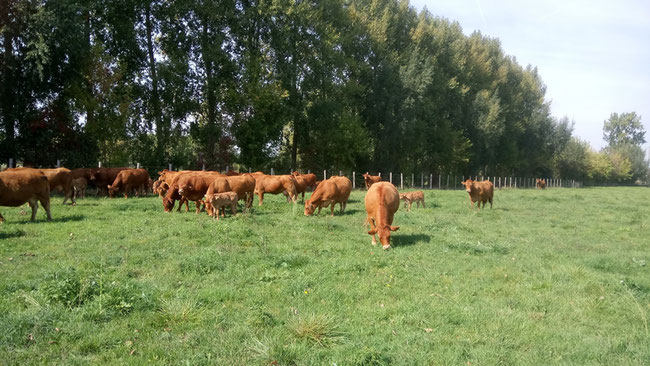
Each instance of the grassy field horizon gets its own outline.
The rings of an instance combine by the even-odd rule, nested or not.
[[[60,197],[52,197],[52,222],[47,222],[41,207],[33,224],[20,208],[0,207],[7,222],[0,224],[0,364],[78,364],[369,365],[432,365],[649,364],[650,262],[650,189],[643,187],[531,190],[509,189],[495,190],[494,209],[470,210],[468,195],[463,191],[425,190],[426,207],[407,211],[401,206],[393,223],[401,228],[392,234],[390,251],[373,246],[364,226],[364,191],[353,191],[346,212],[304,217],[303,206],[286,203],[283,196],[265,196],[264,207],[254,206],[253,212],[215,221],[203,213],[164,213],[158,197],[126,199],[88,198],[78,200],[78,206],[62,206]]]

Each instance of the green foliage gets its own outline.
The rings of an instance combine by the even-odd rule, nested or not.
[[[629,144],[634,145],[641,145],[645,143],[645,132],[641,120],[641,116],[637,116],[635,112],[623,113],[620,115],[616,113],[612,113],[609,118],[609,119],[604,122],[603,133],[603,138],[611,147],[619,145],[625,145]]]

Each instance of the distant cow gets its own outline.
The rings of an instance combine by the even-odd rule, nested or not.
[[[345,207],[351,191],[351,182],[346,177],[336,177],[321,182],[311,196],[305,203],[304,215],[308,216],[312,215],[317,207],[319,215],[322,208],[331,205],[331,216],[333,216],[336,203],[340,203],[340,212],[344,212]]]
[[[545,189],[546,187],[546,183],[545,179],[541,179],[537,178],[536,181],[536,185],[537,189]]]
[[[211,216],[219,221],[219,216],[225,217],[225,212],[221,209],[229,206],[233,215],[236,215],[237,210],[237,206],[238,196],[235,192],[230,191],[230,192],[212,194],[211,196],[206,195],[206,202],[210,202],[211,206],[213,207]]]
[[[94,184],[97,188],[97,194],[99,195],[100,191],[108,193],[106,189],[107,186],[112,184],[115,180],[120,171],[130,168],[122,167],[116,168],[95,168],[91,169],[90,182]]]
[[[366,173],[361,176],[363,176],[366,188],[367,189],[369,189],[372,185],[376,183],[381,182],[381,176],[374,176],[370,175],[367,173]]]
[[[376,246],[376,234],[379,234],[379,239],[384,249],[390,249],[390,238],[391,232],[399,229],[399,226],[392,226],[394,215],[399,208],[400,201],[398,192],[394,185],[388,182],[381,182],[373,184],[369,189],[365,197],[365,207],[367,214],[366,222],[370,224],[371,230],[367,232],[372,237],[372,244]]]
[[[298,174],[297,175],[295,171],[292,175],[293,176],[296,190],[296,195],[301,194],[301,200],[304,201],[304,198],[305,192],[310,185],[310,181],[302,175]],[[288,203],[291,199],[291,198],[288,192],[284,191],[283,193],[286,197]]]
[[[488,180],[478,182],[470,179],[465,180],[467,181],[461,182],[464,186],[469,195],[472,209],[474,208],[474,203],[477,202],[479,211],[481,207],[482,202],[484,208],[487,201],[490,203],[490,207],[492,208],[493,198],[493,184]]]
[[[73,177],[72,173],[69,169],[65,168],[56,168],[54,169],[40,169],[48,179],[49,184],[51,193],[55,189],[59,188],[63,190],[64,196],[63,204],[65,204],[69,198],[73,205],[77,202],[74,196],[73,183]]]
[[[413,192],[409,192],[400,194],[400,200],[404,201],[404,208],[408,207],[408,211],[410,211],[413,202],[416,202],[417,206],[418,209],[421,201],[424,209],[425,207],[424,195],[422,191],[415,191]]]
[[[288,193],[292,201],[296,203],[296,195],[295,178],[291,175],[267,175],[256,173],[253,174],[256,181],[255,194],[257,194],[259,198],[259,206],[263,205],[263,198],[265,193],[275,194],[279,194],[285,191]]]
[[[77,197],[85,198],[86,191],[87,187],[87,182],[86,178],[82,177],[78,177],[78,178],[73,179],[73,187],[75,199]]]
[[[123,191],[124,193],[124,198],[128,198],[128,194],[133,194],[133,190],[137,191],[147,186],[150,178],[148,172],[143,169],[126,169],[118,172],[118,173],[113,183],[107,186],[109,192],[109,196],[112,198],[116,192]]]
[[[303,178],[307,185],[307,187],[311,187],[314,190],[317,184],[316,181],[316,176],[314,173],[302,174],[298,172],[295,171],[291,173],[293,176],[297,177],[299,176]],[[304,195],[303,198],[304,200]]]
[[[47,219],[51,221],[50,204],[50,186],[47,178],[42,171],[29,168],[24,168],[20,169],[10,169],[0,172],[0,206],[17,207],[27,202],[32,210],[31,221],[35,221],[39,201],[46,211]],[[4,217],[0,213],[0,222],[4,221]]]

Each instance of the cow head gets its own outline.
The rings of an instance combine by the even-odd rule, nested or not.
[[[97,178],[97,175],[99,171],[100,170],[92,168],[90,172],[90,176],[89,179],[94,182]]]
[[[167,196],[163,197],[162,198],[162,202],[164,209],[165,212],[171,212],[173,209],[175,202],[176,201],[172,198],[166,197]]]
[[[202,202],[204,203],[205,209],[207,214],[213,217],[214,217],[214,207],[212,203],[213,198],[214,200],[214,196],[213,194],[211,198],[208,194],[206,194],[203,199]]]
[[[312,204],[310,199],[309,201],[309,199],[305,201],[305,205],[304,214],[305,216],[309,216],[312,215],[317,207]]]
[[[379,235],[379,240],[382,245],[383,249],[390,249],[390,238],[391,232],[399,230],[399,226],[386,225],[382,227],[377,227],[376,229],[368,231],[368,234],[372,235],[374,240],[374,235],[377,234]]]
[[[110,198],[113,198],[118,189],[117,188],[113,188],[112,185],[107,185],[108,191]]]
[[[468,179],[465,181],[460,183],[463,184],[465,186],[465,190],[469,193],[471,193],[473,189],[473,183],[474,183],[472,179]]]

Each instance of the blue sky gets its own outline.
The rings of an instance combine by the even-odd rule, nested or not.
[[[506,54],[516,57],[518,63],[523,66],[530,65],[536,66],[547,88],[546,99],[551,102],[551,113],[557,117],[567,117],[575,122],[574,135],[589,142],[596,150],[606,145],[602,138],[603,122],[613,113],[635,112],[640,116],[646,132],[646,140],[650,140],[650,1],[639,0],[607,1],[540,0],[536,1],[480,0],[409,0],[418,11],[425,7],[434,15],[458,22],[466,35],[478,30],[484,35],[499,39]]]

